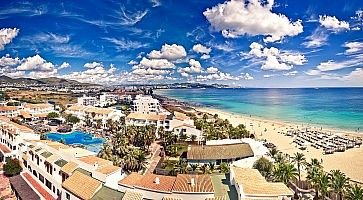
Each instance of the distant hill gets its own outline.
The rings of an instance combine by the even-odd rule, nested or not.
[[[0,84],[4,84],[8,83],[13,84],[25,84],[32,85],[36,84],[43,85],[41,84],[48,85],[62,85],[66,86],[77,85],[87,86],[97,85],[95,84],[83,83],[77,82],[79,81],[64,79],[55,77],[43,78],[38,79],[26,78],[11,78],[7,76],[3,75],[1,76],[0,77]]]

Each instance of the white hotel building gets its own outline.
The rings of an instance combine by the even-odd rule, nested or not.
[[[152,96],[141,95],[137,95],[133,101],[132,102],[132,106],[131,104],[132,110],[133,112],[145,114],[157,114],[161,112],[161,108],[160,104],[158,100],[151,97]]]
[[[7,157],[8,158],[16,158],[20,160],[20,156],[26,149],[24,142],[24,140],[35,140],[40,139],[40,135],[36,134],[35,134],[33,130],[27,127],[23,126],[11,121],[9,118],[1,116],[0,119],[0,163],[5,163]]]

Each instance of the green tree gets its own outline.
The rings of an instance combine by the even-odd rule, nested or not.
[[[198,167],[198,164],[190,164],[191,169],[192,167],[192,172],[195,172]]]
[[[61,138],[59,142],[63,144],[67,144],[66,143],[64,138]]]
[[[253,168],[257,169],[266,179],[268,179],[272,176],[273,168],[273,163],[266,158],[264,157],[262,157],[256,161],[253,166]]]
[[[297,175],[298,177],[298,172],[296,168],[295,168],[293,164],[289,163],[278,163],[276,167],[275,165],[274,175],[275,179],[279,181],[283,182],[286,184],[291,180],[296,180]]]
[[[362,200],[363,198],[363,191],[362,187],[361,187],[356,184],[354,186],[350,186],[348,190],[347,191],[345,198],[348,200]]]
[[[111,146],[107,143],[106,142],[104,143],[102,148],[98,154],[98,157],[108,160],[111,160],[113,157],[112,150]]]
[[[306,160],[306,159],[303,153],[300,153],[298,152],[294,154],[293,161],[296,165],[297,164],[298,173],[299,177],[298,175],[299,179],[299,183],[301,180],[301,167],[304,166],[305,166]]]
[[[229,173],[230,169],[229,165],[227,163],[223,162],[220,164],[220,167],[221,173]]]
[[[329,188],[330,184],[330,178],[328,174],[324,172],[320,175],[318,183],[318,187],[322,196],[322,199],[325,199],[325,197],[329,191],[330,187]]]
[[[275,159],[278,153],[279,155],[280,151],[275,147],[270,149],[269,150],[268,155],[275,160]]]
[[[7,160],[3,167],[4,173],[7,176],[12,176],[20,174],[20,173],[22,170],[22,168],[18,159],[7,159]]]
[[[47,119],[52,119],[60,117],[58,116],[60,115],[56,112],[51,112],[47,114]]]
[[[45,134],[41,134],[40,136],[40,140],[47,140],[47,135]]]
[[[344,191],[349,187],[349,178],[343,173],[339,170],[332,170],[330,173],[330,179],[331,181],[330,186],[333,192],[337,194],[339,198],[339,200],[342,200]]]
[[[324,173],[322,168],[318,166],[314,165],[315,166],[310,167],[307,172],[307,179],[313,187],[315,190],[315,198],[317,199],[319,195],[319,186],[320,178],[322,175]]]
[[[80,119],[78,117],[71,114],[70,114],[66,116],[66,121],[67,123],[76,124],[80,122]]]

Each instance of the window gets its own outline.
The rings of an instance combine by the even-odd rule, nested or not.
[[[68,193],[66,193],[66,199],[69,200],[70,200],[70,194]]]

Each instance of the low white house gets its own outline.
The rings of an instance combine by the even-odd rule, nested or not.
[[[15,106],[0,106],[0,116],[5,116],[11,118],[18,117],[16,116],[20,115],[20,113],[19,109]]]

